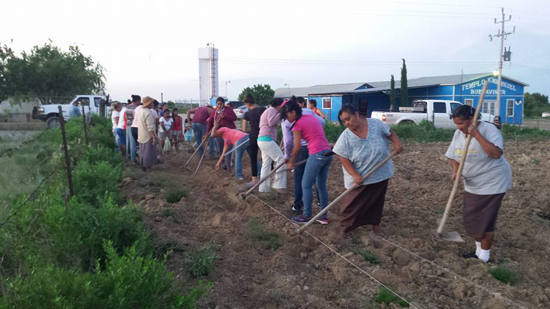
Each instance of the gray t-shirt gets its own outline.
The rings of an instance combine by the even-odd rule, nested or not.
[[[366,139],[363,139],[354,134],[351,130],[347,129],[340,135],[333,149],[333,152],[344,158],[348,159],[352,163],[355,170],[364,177],[374,166],[390,155],[389,138],[391,132],[389,127],[381,121],[377,119],[367,119],[368,123],[368,134]],[[377,183],[388,179],[393,176],[394,168],[392,160],[390,160],[382,166],[363,182],[363,185]],[[356,183],[353,178],[342,165],[344,176],[345,189],[350,188]]]
[[[490,195],[504,193],[511,187],[511,171],[510,166],[503,155],[498,159],[494,159],[489,157],[475,138],[472,138],[469,146],[468,153],[462,173],[464,180],[465,191],[473,194],[482,195]],[[445,155],[448,159],[453,159],[460,163],[463,148],[468,137],[459,130],[456,130],[452,141]],[[480,122],[477,129],[486,140],[503,150],[503,138],[500,132],[494,125],[484,122]]]

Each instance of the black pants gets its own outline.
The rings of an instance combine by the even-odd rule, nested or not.
[[[257,157],[259,148],[257,142],[257,137],[250,137],[249,144],[247,151],[249,155],[250,159],[252,176],[255,177],[259,176],[258,175],[258,170],[257,161],[258,163]]]
[[[138,128],[134,127],[131,127],[131,132],[132,136],[134,139],[137,145],[138,133]]]

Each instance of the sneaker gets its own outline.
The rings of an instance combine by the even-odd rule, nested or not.
[[[322,219],[317,219],[316,222],[322,225],[328,225],[329,221],[328,223],[328,219],[324,218],[320,218]]]
[[[239,181],[243,181],[245,179],[242,177],[236,177]]]
[[[462,254],[462,257],[466,259],[471,258],[476,258],[476,259],[478,258],[475,252],[468,252],[470,253],[466,253]]]
[[[291,209],[293,213],[298,214],[302,214],[303,212],[304,211],[300,208],[297,208],[293,205]]]
[[[299,215],[301,216],[293,217],[292,220],[296,223],[301,224],[305,224],[311,220],[311,217],[307,217],[304,215]]]
[[[251,182],[253,181],[246,183],[246,187],[248,188],[252,188],[253,186],[257,184],[257,182]]]

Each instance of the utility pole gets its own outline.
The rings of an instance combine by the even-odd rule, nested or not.
[[[494,24],[502,24],[501,28],[496,35],[489,35],[491,42],[494,36],[500,38],[499,61],[498,75],[497,86],[497,100],[495,106],[495,123],[500,128],[500,111],[501,93],[502,71],[503,65],[504,41],[508,35],[515,33],[515,25],[512,32],[505,32],[505,23],[511,20],[512,17],[511,14],[507,20],[504,12],[504,8],[502,8],[502,20],[498,21],[495,17]]]

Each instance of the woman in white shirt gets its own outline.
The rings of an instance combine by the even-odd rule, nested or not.
[[[453,120],[457,128],[452,141],[445,155],[450,161],[452,169],[452,181],[456,178],[460,160],[465,143],[469,133],[473,138],[470,143],[462,175],[464,182],[463,218],[466,234],[476,240],[476,253],[464,254],[464,257],[476,257],[486,263],[489,259],[496,226],[497,215],[506,191],[511,187],[511,171],[510,166],[503,155],[503,137],[497,128],[491,123],[481,122],[474,128],[474,117],[475,109],[468,105],[464,105],[457,108],[452,115]]]
[[[159,122],[159,128],[158,137],[160,142],[161,152],[163,148],[164,150],[165,140],[166,138],[171,136],[171,130],[173,122],[173,120],[171,117],[169,108],[168,110],[167,108],[164,112],[162,117],[160,117]]]

